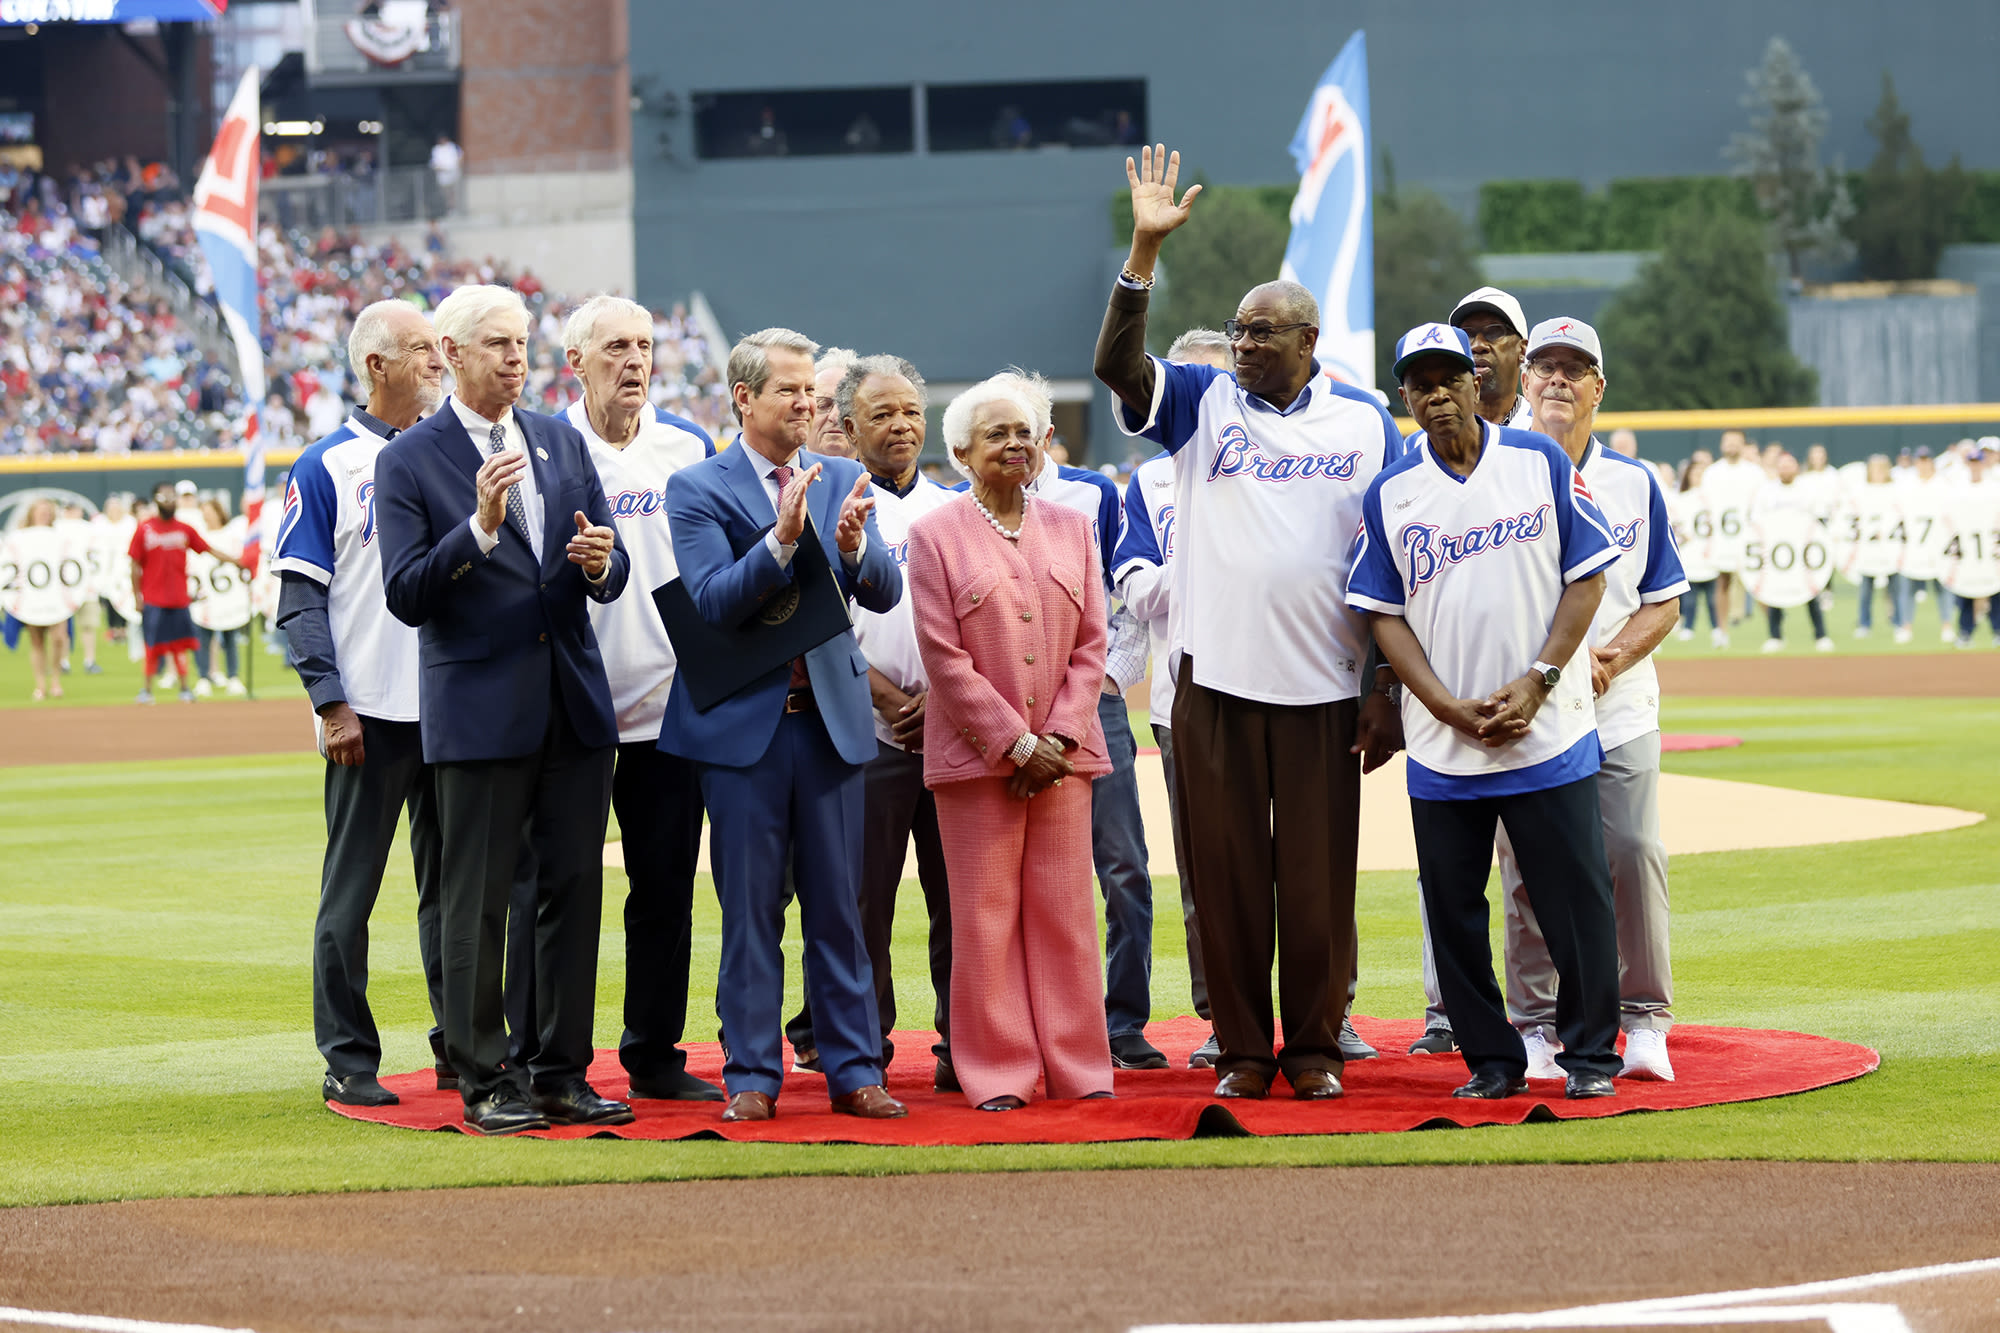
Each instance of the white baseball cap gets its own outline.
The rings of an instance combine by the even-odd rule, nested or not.
[[[1566,317],[1559,317],[1536,324],[1529,336],[1525,357],[1531,359],[1541,351],[1552,346],[1566,346],[1583,352],[1590,357],[1602,374],[1603,359],[1599,338],[1593,327],[1582,321]]]
[[[1461,299],[1453,309],[1446,322],[1455,326],[1463,314],[1482,307],[1493,310],[1506,319],[1517,335],[1524,335],[1528,325],[1519,302],[1510,294],[1496,287],[1486,286],[1475,290]]]

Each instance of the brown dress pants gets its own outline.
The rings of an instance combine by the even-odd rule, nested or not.
[[[1357,729],[1358,699],[1299,706],[1265,704],[1211,690],[1193,682],[1191,658],[1182,659],[1172,715],[1178,795],[1186,812],[1197,918],[1215,1030],[1221,1049],[1218,1072],[1255,1071],[1270,1079],[1281,1069],[1289,1079],[1309,1070],[1342,1071],[1338,1037],[1347,1002],[1355,949],[1354,910],[1360,792],[1359,757],[1349,752]],[[1285,1046],[1277,1051],[1270,990],[1274,948]]]

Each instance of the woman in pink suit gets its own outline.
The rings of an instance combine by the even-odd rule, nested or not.
[[[955,466],[970,477],[970,493],[920,518],[910,530],[907,585],[930,689],[925,718],[925,783],[935,794],[951,893],[953,953],[951,999],[953,1062],[967,1099],[982,1110],[1005,1111],[1024,1105],[1040,1075],[1050,1098],[1109,1097],[1112,1086],[1092,885],[1090,780],[1111,770],[1096,712],[1107,648],[1103,579],[1085,516],[1024,495],[1046,427],[1030,384],[1011,373],[986,381],[952,401],[942,423]]]

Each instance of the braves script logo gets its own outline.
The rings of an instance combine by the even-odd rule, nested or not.
[[[614,518],[651,517],[664,511],[664,488],[620,491],[607,498]]]
[[[1170,504],[1161,507],[1155,517],[1156,535],[1162,552],[1163,560],[1171,560],[1175,553],[1176,507]]]
[[[900,542],[889,545],[889,553],[899,567],[907,567],[909,552],[909,542],[907,538]]]
[[[1630,551],[1637,545],[1645,521],[1643,518],[1635,520],[1628,524],[1614,524],[1612,528],[1612,537],[1621,550]]]
[[[1539,539],[1547,529],[1553,506],[1543,505],[1530,512],[1498,520],[1458,535],[1445,534],[1435,525],[1411,523],[1399,532],[1408,574],[1408,592],[1412,594],[1436,577],[1445,568],[1486,552],[1500,549],[1511,542],[1527,542]]]
[[[356,491],[356,503],[362,514],[362,544],[364,548],[371,543],[376,534],[375,483],[372,478],[361,482]],[[288,508],[290,502],[288,493]]]
[[[1243,476],[1280,483],[1321,477],[1332,480],[1348,481],[1354,479],[1361,454],[1357,451],[1349,453],[1266,455],[1250,438],[1241,423],[1231,423],[1222,430],[1218,441],[1219,447],[1207,479]]]

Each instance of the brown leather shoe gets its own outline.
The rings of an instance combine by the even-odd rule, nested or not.
[[[732,1095],[720,1119],[728,1123],[765,1121],[775,1118],[775,1107],[773,1099],[767,1095],[757,1091],[746,1091]]]
[[[1340,1079],[1330,1071],[1322,1070],[1302,1071],[1291,1079],[1294,1099],[1305,1100],[1337,1099],[1344,1095]]]
[[[881,1119],[907,1117],[908,1109],[904,1104],[890,1096],[882,1085],[869,1085],[842,1096],[832,1097],[831,1102],[832,1111],[864,1118]]]
[[[1218,1083],[1212,1095],[1221,1098],[1266,1099],[1269,1089],[1268,1080],[1261,1074],[1248,1070],[1237,1070],[1224,1075]]]

